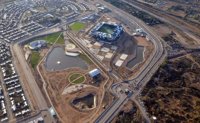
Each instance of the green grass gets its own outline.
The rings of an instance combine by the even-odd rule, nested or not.
[[[72,81],[73,81],[83,75],[76,73],[69,76],[71,77],[69,78],[71,82]]]
[[[40,58],[40,53],[38,52],[32,52],[31,56],[30,61],[32,68],[34,68],[34,70],[39,62]]]
[[[104,33],[111,34],[113,34],[113,30],[111,29],[105,28],[101,28],[101,30],[98,30]]]
[[[69,26],[71,30],[76,31],[80,31],[85,28],[85,24],[80,22],[75,22],[70,25]]]
[[[99,31],[104,33],[113,34],[113,30],[117,27],[110,25],[104,24],[99,30]]]
[[[43,37],[42,37],[43,40],[47,41],[47,43],[52,44],[57,40],[56,44],[64,44],[64,36],[63,35],[62,32],[57,32],[57,33],[50,34]],[[57,40],[58,37],[60,38]],[[59,37],[59,35],[61,36]],[[61,35],[60,34],[61,34]]]
[[[83,76],[82,76],[71,83],[75,84],[79,84],[85,81],[85,77]]]
[[[69,79],[70,83],[77,84],[79,84],[85,81],[85,77],[82,75],[78,73],[75,73],[71,75],[70,74]]]
[[[83,60],[90,65],[94,64],[93,63],[85,54],[80,54],[79,57]]]

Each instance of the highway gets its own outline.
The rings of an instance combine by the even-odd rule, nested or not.
[[[162,43],[162,39],[151,31],[145,24],[136,18],[119,9],[104,1],[100,1],[103,2],[101,3],[107,6],[108,8],[112,10],[112,14],[115,14],[121,18],[127,19],[128,21],[138,25],[138,27],[140,27],[147,33],[150,40],[151,40],[155,47],[155,49],[151,57],[146,63],[141,71],[136,77],[131,80],[129,80],[129,84],[134,84],[136,85],[138,89],[134,88],[131,88],[132,91],[133,89],[133,94],[130,98],[135,102],[137,101],[136,98],[140,93],[143,89],[149,80],[156,71],[166,56],[166,52],[164,51]],[[124,102],[130,97],[126,96],[122,96],[117,93],[114,90],[117,88],[111,88],[116,96],[118,97],[118,100],[116,101],[109,107],[99,116],[95,122],[96,123],[108,123],[117,115],[120,110],[120,107],[124,104],[121,102]],[[137,102],[137,106],[139,106],[139,109],[142,109],[143,114],[146,121],[146,122],[150,122],[150,120],[148,116],[147,117],[143,107]],[[124,84],[122,83],[118,83],[122,86],[124,86]]]
[[[191,38],[197,41],[199,42],[197,43],[200,43],[199,36],[198,38],[196,34],[195,36],[195,33],[191,31],[195,31],[189,28],[186,28],[182,23],[184,22],[177,22],[173,20],[167,19],[161,16],[159,16],[159,13],[156,14],[150,11],[146,8],[145,10],[145,8],[141,8],[141,7],[134,4],[132,3],[138,3],[133,1],[131,2],[126,2],[129,0],[121,0],[126,3],[127,3],[132,6],[139,10],[143,11],[149,14],[150,15],[151,15],[157,18],[163,22],[164,22],[174,27],[175,27],[183,32]],[[166,13],[162,12],[162,14],[164,17]]]

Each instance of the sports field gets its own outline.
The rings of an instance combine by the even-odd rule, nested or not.
[[[75,22],[69,25],[69,26],[71,30],[76,31],[80,31],[85,28],[85,24],[80,22]]]
[[[113,34],[116,27],[117,26],[107,24],[103,24],[99,29],[98,31],[109,34]]]

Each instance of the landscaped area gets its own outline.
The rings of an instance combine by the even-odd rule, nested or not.
[[[34,67],[34,70],[39,62],[40,58],[40,53],[38,52],[32,52],[30,59],[30,62],[33,69]]]
[[[57,39],[57,42],[55,43],[60,44],[64,44],[64,37],[62,33],[63,32],[59,32],[51,34],[50,34],[43,37],[41,38],[46,41],[50,44],[53,44]]]
[[[84,82],[85,80],[85,76],[81,74],[77,73],[73,73],[75,74],[71,74],[68,78],[69,82],[73,84],[79,84]]]
[[[75,22],[70,25],[69,26],[71,30],[76,31],[80,31],[85,28],[85,24],[80,22]]]
[[[88,64],[91,65],[94,63],[84,54],[81,54],[78,56]]]

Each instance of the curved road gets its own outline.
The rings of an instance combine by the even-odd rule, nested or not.
[[[136,88],[130,88],[133,89],[133,93],[131,93],[128,95],[121,94],[117,93],[117,92],[115,85],[112,89],[114,93],[118,98],[117,100],[113,102],[113,104],[106,109],[96,120],[95,123],[108,123],[117,115],[124,103],[128,101],[130,98],[135,101],[137,101],[136,98],[136,96],[138,96],[145,86],[149,80],[156,71],[166,56],[166,52],[164,51],[162,43],[161,44],[162,39],[151,31],[145,24],[131,15],[130,15],[123,11],[115,7],[110,4],[103,1],[102,2],[102,3],[112,10],[112,14],[116,14],[117,15],[122,17],[120,18],[124,18],[135,24],[137,24],[139,28],[140,27],[147,33],[150,40],[151,40],[155,47],[155,50],[150,59],[146,63],[145,65],[139,74],[134,79],[130,80],[129,79],[129,84],[135,84],[136,86]],[[145,117],[146,122],[150,122],[150,120],[146,114],[145,113],[147,112],[143,111],[142,112],[144,119]],[[118,84],[124,87],[126,87],[125,84],[121,83]],[[139,107],[139,109],[143,109],[145,108]],[[135,103],[138,104],[140,103]],[[140,106],[142,105],[137,105]]]

